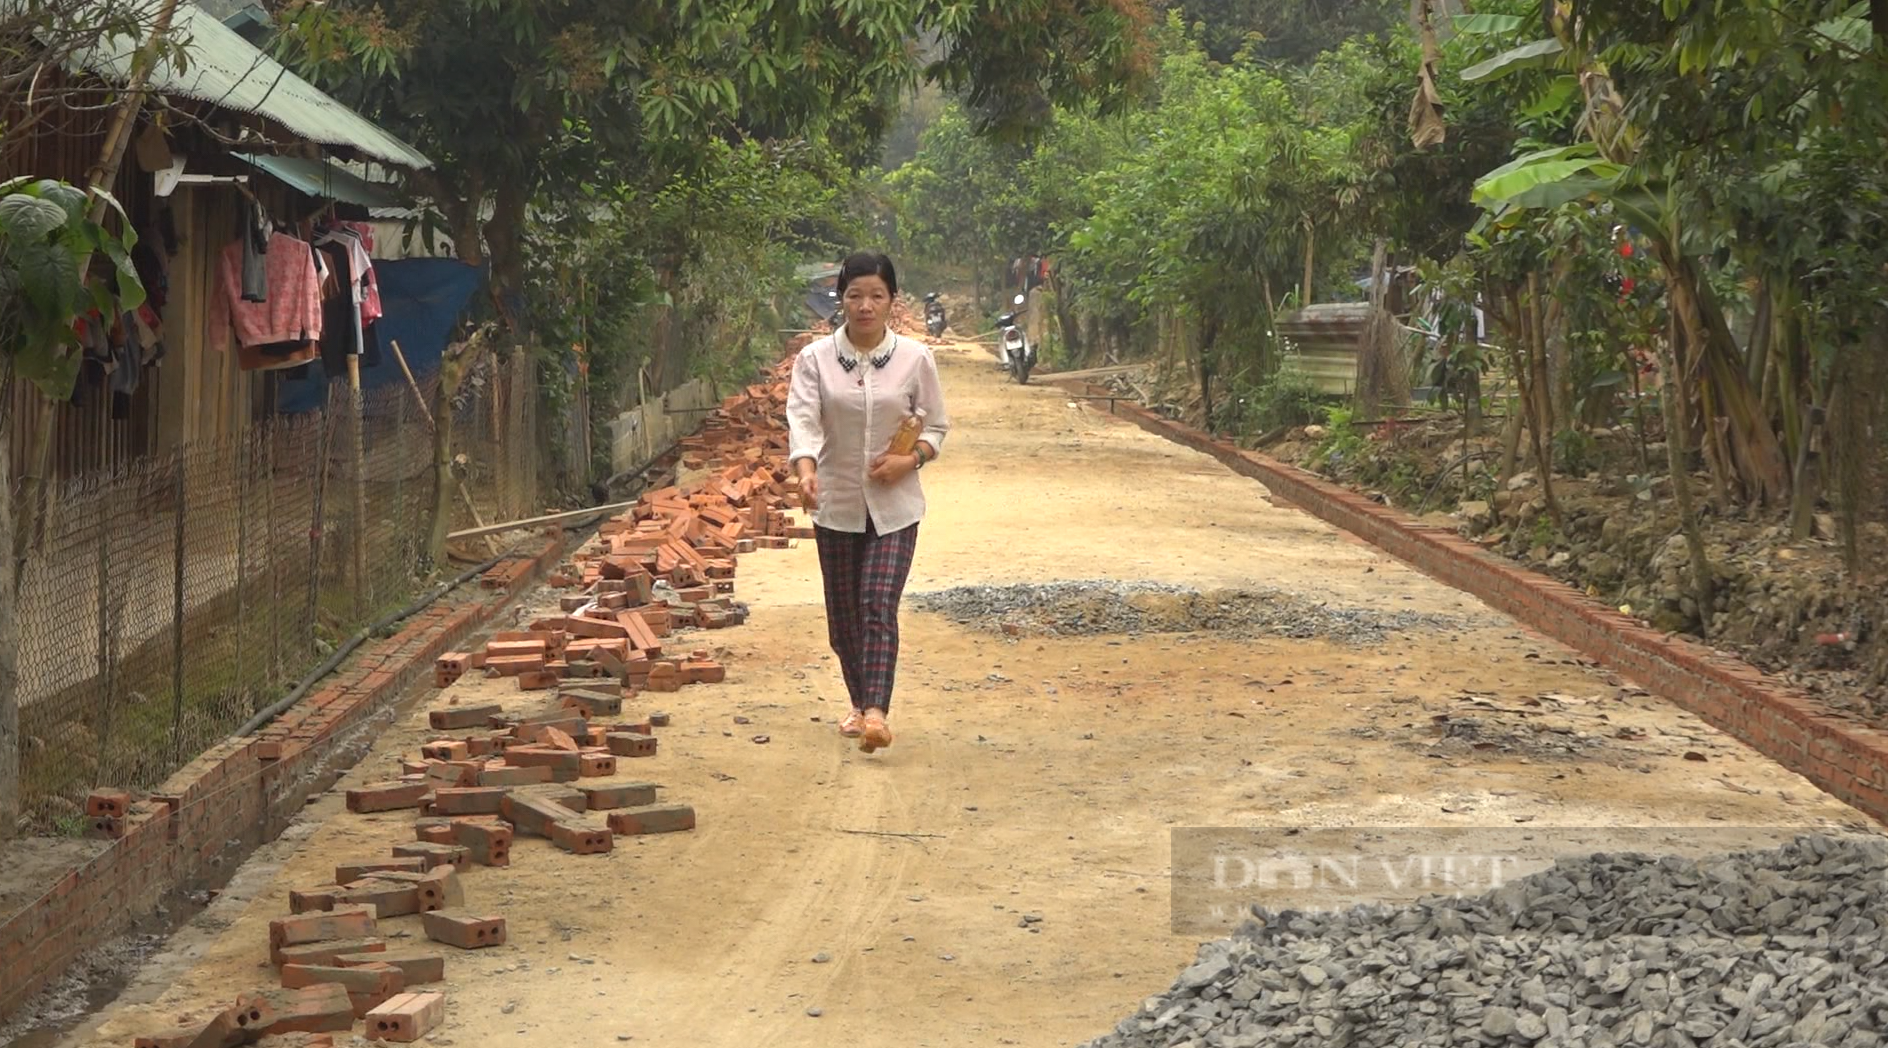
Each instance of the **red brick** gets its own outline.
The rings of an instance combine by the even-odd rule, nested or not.
[[[335,959],[336,963],[344,968],[359,965],[386,964],[402,971],[404,986],[413,986],[444,981],[444,955],[419,949],[404,950],[344,955]]]
[[[148,1033],[134,1038],[133,1048],[193,1048],[212,1026],[219,1026],[216,1031],[207,1033],[208,1039],[220,1044],[227,1038],[241,1035],[235,1023],[232,1009],[223,1024],[181,1021],[174,1029]]]
[[[343,939],[372,937],[376,930],[375,916],[370,909],[363,907],[338,907],[333,910],[271,920],[269,927],[269,941],[272,948],[278,948]]]
[[[559,700],[564,708],[575,710],[587,720],[602,716],[621,716],[623,701],[622,695],[587,689],[567,689],[560,693]]]
[[[613,832],[624,836],[685,831],[696,827],[695,813],[690,805],[648,805],[612,812],[608,817],[608,823]]]
[[[462,907],[465,901],[462,884],[454,867],[447,865],[429,870],[422,878],[417,887],[420,910],[425,911]]]
[[[131,795],[126,790],[110,789],[94,790],[88,797],[85,808],[86,816],[93,818],[124,818],[130,813]]]
[[[425,783],[393,782],[382,782],[346,791],[347,810],[358,813],[370,813],[418,807],[430,789]]]
[[[473,821],[459,821],[454,823],[454,829],[460,844],[464,846],[473,860],[482,865],[496,867],[509,866],[509,854],[514,832],[509,826]]]
[[[400,968],[381,962],[355,966],[311,965],[292,964],[284,966],[281,971],[282,985],[286,988],[301,988],[328,983],[340,984],[349,994],[378,994],[384,996],[399,992],[405,985],[404,973]]]
[[[470,666],[470,660],[462,653],[449,653],[438,658],[434,663],[433,682],[435,688],[443,689],[451,686],[461,679]]]
[[[516,675],[519,691],[541,691],[555,688],[561,679],[561,673],[555,666],[547,663],[543,668],[523,670]]]
[[[654,757],[657,752],[658,741],[654,736],[622,732],[612,732],[606,737],[611,753],[619,757]]]
[[[580,757],[580,777],[608,777],[617,773],[617,759],[614,755],[606,753],[582,753]]]
[[[299,915],[333,910],[339,903],[340,885],[300,890],[290,890],[289,897],[291,913]]]
[[[506,942],[506,926],[504,918],[463,911],[443,910],[428,912],[422,915],[423,926],[428,937],[434,941],[466,950],[499,946]]]
[[[683,678],[679,669],[674,663],[663,661],[652,663],[649,672],[646,685],[648,691],[659,693],[669,693],[679,691],[683,685]]]
[[[462,788],[443,788],[435,791],[434,807],[439,814],[449,816],[498,813],[501,799],[507,791],[506,787],[492,786]]]
[[[649,783],[628,783],[596,786],[577,786],[579,790],[585,794],[587,811],[595,811],[652,805],[656,803],[656,785]]]
[[[392,871],[417,874],[425,871],[426,865],[423,859],[411,857],[395,857],[388,859],[346,864],[336,867],[334,877],[336,884],[347,885],[373,874]]]
[[[558,822],[551,825],[550,839],[555,846],[576,855],[602,854],[611,851],[613,834],[608,828],[591,826],[572,822]]]
[[[507,749],[505,758],[508,765],[524,767],[548,767],[554,782],[567,782],[576,780],[581,774],[580,753],[537,746],[514,746]]]
[[[567,631],[574,636],[592,639],[609,640],[629,637],[629,632],[620,622],[613,619],[609,620],[588,616],[570,616],[565,621]]]
[[[495,705],[484,705],[467,707],[451,707],[429,711],[428,720],[431,728],[439,731],[460,730],[482,726],[487,723],[491,715],[502,712],[502,707]]]
[[[581,716],[560,710],[558,714],[525,719],[516,725],[513,730],[518,740],[533,744],[545,745],[550,731],[555,730],[571,736],[588,730],[588,721]]]
[[[424,910],[418,886],[413,881],[377,875],[368,877],[344,886],[341,899],[349,903],[371,906],[381,919],[415,914]]]
[[[428,783],[433,786],[436,794],[441,789],[459,788],[474,785],[483,766],[483,762],[469,761],[436,761],[429,764],[425,776]]]
[[[516,767],[508,765],[486,767],[481,771],[479,781],[480,786],[511,787],[552,782],[551,769],[547,766]]]
[[[471,759],[470,747],[464,741],[454,740],[437,740],[422,745],[421,750],[422,757],[430,761],[461,762]]]
[[[426,843],[451,845],[456,841],[451,820],[439,817],[420,818],[416,826],[416,840]]]
[[[498,633],[485,647],[488,669],[493,659],[539,656],[548,656],[553,646],[549,636],[523,631]]]
[[[583,794],[575,790],[546,790],[514,791],[505,797],[502,817],[522,832],[549,838],[551,826],[583,812],[586,801]]]
[[[442,866],[463,868],[470,865],[470,858],[464,846],[450,843],[420,842],[410,842],[394,845],[392,850],[395,857],[421,859],[426,865],[427,872]],[[452,832],[449,824],[443,829],[448,835]]]
[[[251,1036],[297,1032],[310,1033],[352,1031],[355,1016],[346,989],[338,984],[328,983],[297,989],[262,990],[239,995],[236,1002],[239,1019]]]
[[[373,1009],[364,1017],[366,1034],[369,1039],[401,1043],[414,1042],[428,1035],[443,1022],[445,1013],[445,1000],[442,994],[432,992],[402,994]]]
[[[498,751],[498,741],[488,736],[467,736],[462,741],[466,744],[469,756],[476,759],[489,756]]]

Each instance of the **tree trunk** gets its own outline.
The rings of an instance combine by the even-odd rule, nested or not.
[[[1464,433],[1467,438],[1479,438],[1482,434],[1484,425],[1481,398],[1480,371],[1479,367],[1469,367],[1464,370],[1467,376],[1463,391]]]
[[[1788,468],[1782,446],[1761,407],[1759,396],[1736,352],[1735,341],[1713,295],[1688,262],[1659,242],[1655,246],[1688,338],[1693,338],[1688,357],[1697,364],[1701,405],[1706,411],[1701,421],[1707,441],[1718,435],[1714,427],[1714,416],[1729,420],[1729,441],[1724,454],[1751,496],[1771,506],[1784,503],[1788,489]]]
[[[657,266],[657,285],[669,300],[668,304],[658,306],[653,330],[651,393],[659,397],[677,384],[674,380],[674,373],[680,370],[682,354],[676,330],[676,308],[674,303],[679,277],[677,265],[665,262]]]
[[[1078,318],[1070,300],[1070,289],[1067,283],[1060,278],[1058,271],[1052,269],[1050,275],[1050,288],[1054,297],[1055,311],[1064,343],[1064,359],[1074,363],[1085,361],[1085,348],[1082,338]]]
[[[1553,490],[1553,466],[1552,447],[1553,417],[1551,408],[1541,282],[1537,272],[1529,272],[1528,349],[1531,367],[1531,377],[1526,392],[1531,393],[1532,411],[1528,426],[1531,433],[1539,479],[1548,513],[1555,524],[1564,534],[1565,522]]]
[[[1706,380],[1697,384],[1701,446],[1711,478],[1714,503],[1720,515],[1728,515],[1730,507],[1728,452],[1723,443],[1712,396],[1716,383]],[[1703,359],[1709,341],[1697,310],[1692,286],[1682,281],[1670,285],[1670,295],[1682,338],[1675,343],[1680,349],[1677,355],[1678,375],[1704,374]],[[1680,383],[1689,406],[1690,388],[1681,378]],[[1741,379],[1744,373],[1740,367],[1735,373]]]
[[[1212,382],[1214,371],[1214,355],[1218,329],[1218,320],[1210,315],[1202,320],[1197,354],[1202,405],[1202,416],[1208,433],[1216,433],[1213,417]]]
[[[477,330],[455,354],[450,346],[441,361],[433,409],[433,468],[435,484],[435,496],[431,514],[428,549],[435,569],[445,565],[453,494],[458,485],[452,473],[453,403],[461,384],[488,346],[492,333],[488,327]]]
[[[1666,429],[1667,466],[1688,552],[1693,579],[1693,599],[1697,603],[1702,635],[1708,636],[1713,613],[1714,591],[1712,572],[1689,485],[1688,425],[1685,416],[1685,398],[1682,383],[1676,378],[1677,358],[1673,348],[1679,329],[1675,318],[1668,326],[1671,335],[1661,343],[1662,399]]]
[[[20,764],[21,742],[18,711],[18,611],[21,564],[14,552],[14,504],[11,477],[11,420],[6,412],[0,410],[0,841],[8,840],[15,834],[21,808],[20,785]],[[10,373],[0,385],[0,396],[11,402],[12,383]]]
[[[522,300],[524,276],[523,241],[529,198],[526,188],[514,181],[505,181],[498,186],[493,199],[493,214],[485,223],[483,229],[486,245],[490,254],[490,286],[495,306],[516,338],[524,339],[526,319],[517,307]]]
[[[1304,223],[1305,239],[1304,264],[1301,309],[1313,305],[1313,287],[1315,252],[1315,224],[1308,220]]]
[[[1556,427],[1571,430],[1577,426],[1575,404],[1577,398],[1573,375],[1573,359],[1575,354],[1568,342],[1564,307],[1557,298],[1551,301],[1544,311],[1543,343],[1553,420]],[[1555,262],[1551,286],[1563,287],[1568,278],[1568,255],[1564,254]]]

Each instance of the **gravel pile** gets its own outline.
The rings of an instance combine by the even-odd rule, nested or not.
[[[1069,581],[1043,584],[962,587],[912,595],[910,601],[918,609],[939,613],[960,624],[987,632],[1060,636],[1210,632],[1249,636],[1266,635],[1357,644],[1378,643],[1398,631],[1450,629],[1461,625],[1448,617],[1407,612],[1387,612],[1328,604],[1281,591],[1262,588],[1206,591],[1153,582],[1117,581]]]
[[[1810,1045],[1879,1048],[1888,1036],[1888,847],[1878,838],[1840,839],[1807,835],[1779,848],[1701,859],[1600,854],[1569,860],[1478,897],[1436,897],[1399,909],[1360,907],[1334,913],[1255,912],[1237,936],[1205,945],[1173,987],[1085,1048],[1269,1048],[1273,1046],[1448,1048],[1459,1046],[1794,1048]]]

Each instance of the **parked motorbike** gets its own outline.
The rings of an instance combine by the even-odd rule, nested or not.
[[[939,300],[939,293],[933,292],[925,295],[925,319],[927,332],[931,338],[935,339],[941,337],[946,327],[947,321],[944,307]]]
[[[1036,362],[1036,349],[1030,343],[1019,322],[1025,298],[1019,294],[1012,302],[1019,308],[998,318],[999,330],[1000,366],[1009,372],[1012,378],[1020,384],[1027,384],[1030,371]]]

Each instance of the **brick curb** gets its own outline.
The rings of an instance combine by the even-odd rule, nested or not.
[[[346,771],[345,762],[331,761],[339,744],[421,678],[431,675],[436,658],[488,623],[564,555],[565,537],[558,532],[536,553],[502,560],[484,576],[485,597],[455,604],[436,604],[411,617],[396,635],[366,644],[324,684],[254,735],[226,740],[178,771],[120,821],[108,848],[65,873],[50,891],[0,923],[0,1022],[4,1021],[84,954],[151,911],[172,890],[227,876],[256,848],[279,835],[310,797],[327,788]]]
[[[1467,593],[1640,684],[1730,734],[1880,823],[1888,824],[1888,733],[1832,710],[1807,693],[1781,683],[1747,663],[1688,638],[1665,635],[1566,585],[1491,554],[1450,530],[1427,525],[1308,472],[1170,420],[1126,399],[1115,403],[1114,413],[1157,435],[1209,455],[1301,509],[1372,544],[1443,583]],[[1090,394],[1112,392],[1086,382],[1070,381],[1063,388]]]

